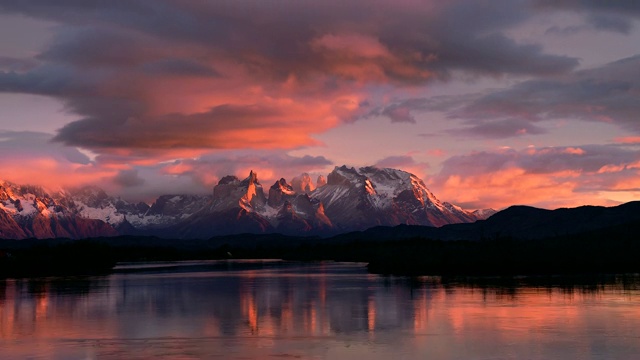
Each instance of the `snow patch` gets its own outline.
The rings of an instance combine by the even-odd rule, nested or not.
[[[125,215],[119,213],[117,209],[111,203],[109,206],[102,208],[96,208],[90,207],[83,203],[78,201],[75,201],[79,211],[79,216],[89,219],[96,219],[101,220],[107,223],[112,225],[116,225],[121,223],[125,220]]]
[[[265,218],[271,222],[272,220],[276,219],[280,209],[272,207],[268,205],[261,210],[258,214]]]

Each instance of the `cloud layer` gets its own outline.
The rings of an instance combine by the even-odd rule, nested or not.
[[[477,208],[489,203],[498,208],[518,204],[528,204],[551,208],[566,206],[580,206],[587,197],[592,204],[610,205],[616,202],[601,194],[611,192],[628,192],[627,197],[640,196],[640,149],[632,146],[602,145],[587,145],[575,147],[532,147],[519,151],[511,149],[489,152],[479,152],[451,157],[444,162],[442,170],[432,181],[432,185],[442,197],[470,208]]]
[[[371,90],[382,86],[411,87],[451,78],[455,72],[496,76],[506,74],[544,76],[565,73],[578,66],[578,59],[545,53],[538,44],[518,44],[502,32],[529,16],[526,5],[520,1],[505,0],[482,2],[462,0],[449,2],[404,0],[399,2],[375,1],[268,1],[203,2],[155,0],[128,1],[119,3],[63,1],[7,1],[0,2],[0,9],[60,23],[51,45],[32,60],[4,59],[6,71],[0,73],[0,91],[49,95],[63,100],[68,110],[80,119],[61,128],[55,140],[68,145],[89,148],[99,153],[110,153],[125,149],[149,155],[151,149],[165,155],[176,149],[289,149],[318,144],[314,135],[361,116],[368,111],[360,105],[376,99]],[[382,113],[393,121],[412,122],[413,118],[402,108],[388,108]]]
[[[576,119],[588,121],[612,123],[635,133],[640,133],[640,124],[636,115],[640,112],[639,96],[640,92],[640,55],[607,64],[598,68],[579,71],[556,79],[524,81],[509,88],[482,96],[461,108],[451,112],[450,116],[454,118],[470,119],[485,125],[498,122],[502,119],[512,119],[523,124],[523,128],[536,126],[532,124],[545,120]]]
[[[463,126],[452,127],[448,134],[498,139],[528,135],[541,135],[549,132],[546,126],[551,121],[578,120],[590,122],[603,122],[616,125],[629,132],[640,134],[640,123],[637,116],[640,111],[640,54],[595,68],[577,71],[553,78],[526,80],[506,88],[471,94],[404,99],[372,110],[369,115],[382,115],[395,122],[406,121],[414,122],[417,114],[432,111],[438,111],[446,113],[448,119],[455,120]]]

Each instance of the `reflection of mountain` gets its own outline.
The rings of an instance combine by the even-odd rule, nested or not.
[[[0,342],[3,359],[38,358],[122,358],[135,353],[138,358],[185,357],[208,358],[275,358],[287,354],[291,357],[348,359],[354,357],[352,351],[374,351],[384,359],[396,353],[412,355],[404,358],[474,358],[478,352],[506,348],[510,352],[515,344],[522,348],[522,357],[546,344],[552,347],[557,346],[557,333],[572,334],[586,343],[581,345],[618,346],[625,351],[620,358],[631,358],[638,349],[637,337],[640,321],[636,296],[640,288],[638,276],[612,276],[582,283],[574,287],[562,283],[560,278],[547,278],[550,282],[528,284],[526,279],[514,279],[510,282],[474,283],[427,277],[418,279],[377,277],[366,273],[363,265],[331,263],[308,264],[277,262],[252,263],[218,262],[160,268],[158,264],[101,278],[54,278],[27,280],[0,280]],[[604,330],[626,335],[621,337],[601,337]],[[576,350],[567,346],[567,358],[577,358]],[[337,357],[335,349],[348,351]],[[459,346],[461,339],[469,346]]]

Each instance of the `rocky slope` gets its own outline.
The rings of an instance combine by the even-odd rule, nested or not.
[[[247,178],[242,181],[234,176],[224,177],[214,189],[213,199],[209,205],[172,228],[172,232],[177,236],[183,238],[203,238],[225,234],[277,232],[287,234],[301,234],[310,233],[319,234],[332,229],[331,221],[324,214],[322,204],[315,200],[305,193],[298,193],[283,179],[278,180],[269,189],[268,198],[265,194],[264,189],[255,173],[251,172]]]
[[[113,227],[100,220],[78,216],[74,209],[68,207],[68,203],[60,200],[60,196],[51,196],[40,187],[34,186],[21,186],[0,180],[0,238],[55,238],[59,237],[72,238],[84,238],[98,236],[111,236],[119,234]]]
[[[91,219],[99,219],[111,225],[117,229],[134,229],[141,232],[164,228],[175,224],[188,217],[203,207],[211,200],[211,196],[181,195],[161,195],[151,206],[143,202],[131,203],[118,197],[109,196],[100,188],[90,186],[60,192],[56,194],[59,202],[64,204],[75,213],[81,217]],[[123,231],[126,233],[131,231]]]

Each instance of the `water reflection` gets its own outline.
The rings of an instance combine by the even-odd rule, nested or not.
[[[307,358],[350,358],[362,355],[372,359],[433,357],[438,358],[631,358],[640,351],[640,277],[635,275],[582,278],[444,278],[436,277],[406,278],[384,277],[368,274],[362,264],[262,262],[210,262],[202,263],[125,266],[109,277],[49,278],[29,280],[0,280],[0,346],[3,358],[147,358],[151,357],[206,358],[217,356],[225,358],[268,358],[289,356]]]

